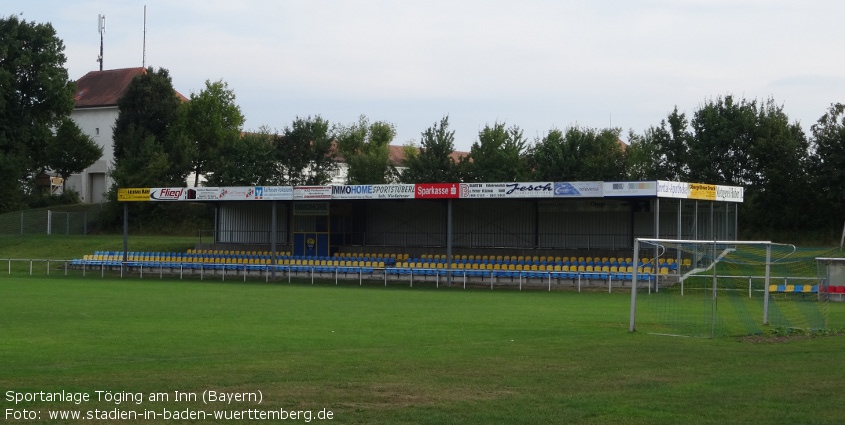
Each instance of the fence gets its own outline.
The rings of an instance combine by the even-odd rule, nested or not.
[[[0,215],[0,235],[17,235],[21,236],[37,234],[58,235],[84,235],[91,231],[97,224],[102,204],[91,204],[90,206],[72,211],[64,211],[56,209],[38,209],[9,213]]]

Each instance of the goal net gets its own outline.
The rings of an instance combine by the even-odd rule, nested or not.
[[[819,295],[826,293],[825,283],[818,276],[816,259],[821,251],[813,249],[799,249],[792,245],[774,243],[767,241],[708,241],[653,239],[636,239],[633,262],[639,266],[632,280],[630,329],[656,334],[706,337],[756,335],[766,332],[809,332],[827,328],[828,299]]]

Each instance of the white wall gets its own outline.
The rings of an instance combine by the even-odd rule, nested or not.
[[[71,117],[84,133],[90,136],[94,142],[103,148],[103,156],[83,172],[69,177],[67,183],[67,188],[78,192],[83,202],[95,203],[104,201],[103,191],[107,191],[113,182],[109,174],[109,169],[112,165],[113,159],[113,127],[119,112],[118,107],[76,109],[71,113]]]

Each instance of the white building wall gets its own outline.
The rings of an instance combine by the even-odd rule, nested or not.
[[[113,127],[119,112],[117,105],[112,107],[76,109],[71,113],[71,117],[83,133],[91,137],[93,141],[103,148],[103,156],[88,168],[81,173],[70,176],[67,182],[67,188],[78,192],[82,201],[88,203],[97,203],[105,201],[105,193],[111,186],[113,182],[108,173],[113,161]]]

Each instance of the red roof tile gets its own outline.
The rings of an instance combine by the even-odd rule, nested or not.
[[[398,166],[403,164],[406,158],[404,150],[404,146],[393,145],[389,145],[389,159],[391,163]],[[457,163],[463,157],[467,156],[469,152],[457,151],[453,151],[450,156]],[[414,147],[415,151],[419,151],[419,147]]]
[[[110,70],[89,72],[77,81],[77,91],[75,95],[75,104],[76,108],[116,106],[119,99],[125,92],[133,78],[143,74],[147,71],[142,67],[137,68],[129,68]]]
[[[146,73],[146,69],[142,67],[128,68],[100,71],[93,71],[86,74],[77,81],[77,90],[75,96],[75,108],[99,107],[116,106],[119,99],[126,91],[131,81],[136,77]],[[183,101],[189,100],[176,90],[176,96]]]

